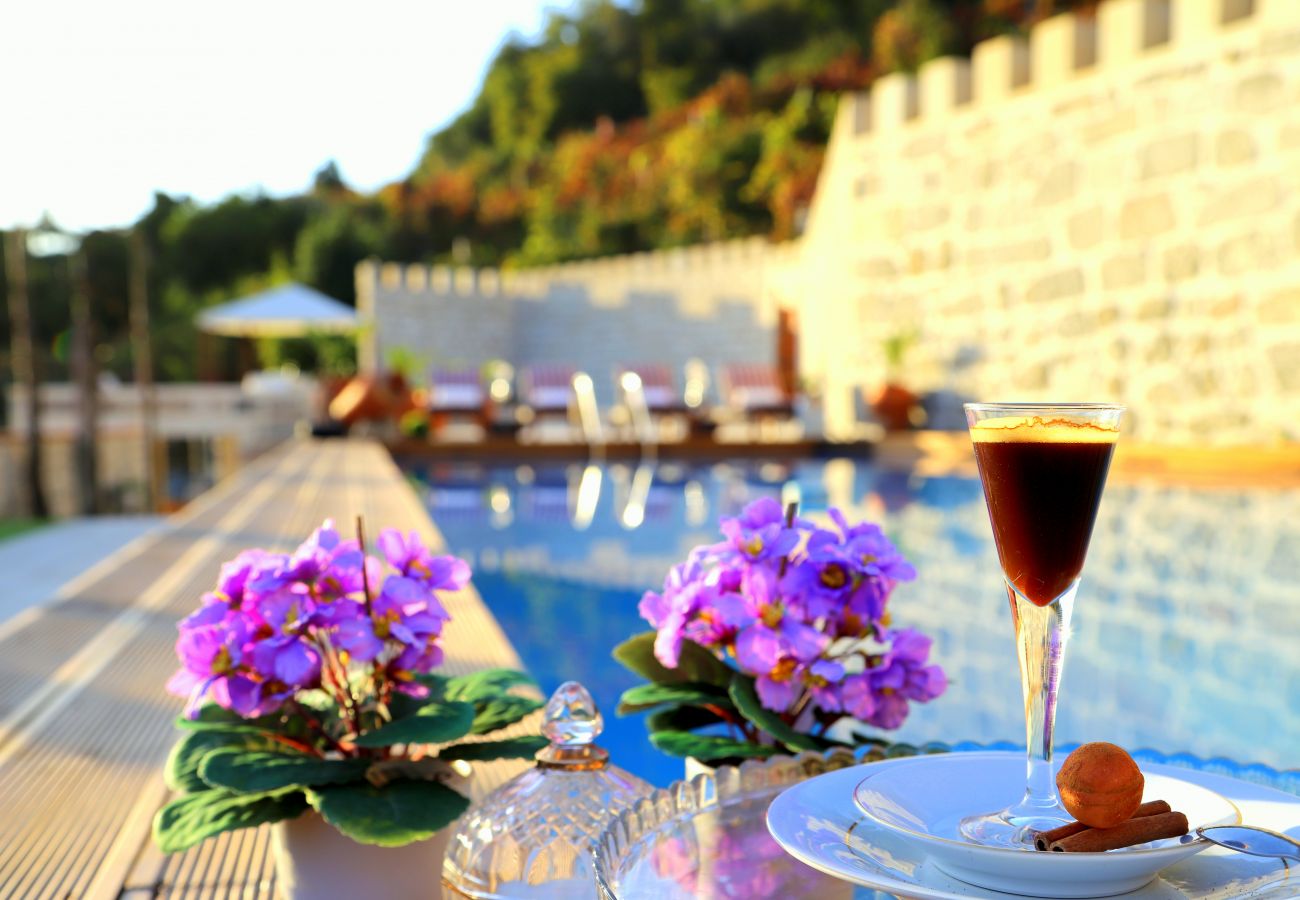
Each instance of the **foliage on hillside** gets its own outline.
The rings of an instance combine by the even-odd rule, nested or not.
[[[500,48],[471,107],[432,138],[411,175],[368,196],[349,191],[333,164],[319,172],[311,192],[290,198],[232,197],[210,206],[161,195],[139,224],[152,245],[156,357],[160,378],[193,378],[199,364],[192,321],[198,309],[278,281],[296,279],[351,302],[354,264],[371,254],[398,261],[531,265],[757,234],[783,238],[795,235],[812,196],[839,92],[864,87],[880,73],[913,69],[936,55],[967,52],[976,41],[1092,0],[638,0],[585,0],[570,12],[553,12],[543,33],[532,41],[513,36]],[[93,234],[88,244],[104,363],[129,376],[126,318],[127,249],[124,234]],[[66,277],[55,261],[33,262],[33,308],[50,375],[62,373],[59,337],[67,328]],[[234,360],[206,359],[207,372],[229,371]]]

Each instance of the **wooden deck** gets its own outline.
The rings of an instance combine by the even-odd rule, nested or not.
[[[149,837],[152,815],[168,799],[160,770],[175,735],[172,724],[181,704],[162,689],[174,667],[175,622],[194,608],[202,591],[212,585],[221,562],[248,547],[292,548],[327,516],[346,523],[361,512],[374,531],[387,526],[419,530],[434,548],[443,544],[428,516],[385,451],[371,442],[293,442],[270,453],[169,520],[163,526],[77,578],[56,600],[0,627],[0,898],[271,898],[275,892],[267,828],[218,837],[184,854],[166,857],[154,850]],[[495,665],[518,666],[520,660],[477,594],[470,588],[447,602],[454,619],[447,631],[445,669],[458,673]],[[519,770],[520,762],[480,768],[475,792],[484,792]]]

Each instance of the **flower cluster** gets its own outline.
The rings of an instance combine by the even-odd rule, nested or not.
[[[884,729],[897,729],[906,718],[910,702],[926,702],[940,695],[948,685],[942,668],[928,663],[931,639],[916,630],[891,628],[886,605],[896,584],[916,578],[916,572],[876,524],[849,524],[837,509],[829,510],[834,530],[784,516],[776,500],[760,499],[720,525],[725,541],[696,548],[685,562],[671,569],[662,592],[646,592],[639,610],[656,630],[655,657],[667,668],[676,668],[684,639],[703,646],[754,679],[761,706],[782,715],[797,731],[823,731],[846,716]]]
[[[203,595],[200,608],[180,623],[176,650],[182,666],[168,682],[168,691],[188,698],[187,713],[194,715],[206,699],[247,718],[272,713],[299,691],[320,689],[349,703],[353,664],[366,664],[375,686],[419,696],[427,690],[414,678],[442,662],[439,638],[449,617],[436,592],[464,587],[470,575],[468,564],[452,556],[433,556],[414,533],[382,532],[377,542],[384,559],[365,555],[356,541],[343,540],[329,519],[290,555],[249,549],[222,567],[215,590]]]

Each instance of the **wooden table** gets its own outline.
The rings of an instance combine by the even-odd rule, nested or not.
[[[274,883],[268,828],[223,835],[180,855],[165,857],[151,845],[150,824],[155,811],[169,798],[160,771],[175,734],[172,723],[182,704],[162,689],[177,664],[173,652],[177,621],[197,606],[200,594],[214,583],[221,562],[252,546],[291,549],[326,517],[334,517],[344,531],[360,512],[374,534],[383,526],[419,531],[435,549],[444,544],[420,502],[382,447],[366,441],[293,441],[268,454],[167,520],[165,524],[82,574],[69,572],[72,581],[47,603],[0,625],[0,898],[273,897]],[[446,633],[446,671],[463,672],[490,666],[520,666],[518,656],[472,587],[447,600],[453,619]],[[483,793],[519,770],[520,762],[481,767],[474,792]]]

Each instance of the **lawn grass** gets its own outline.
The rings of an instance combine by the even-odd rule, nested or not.
[[[48,524],[45,520],[21,518],[15,519],[0,519],[0,542],[42,527]]]

